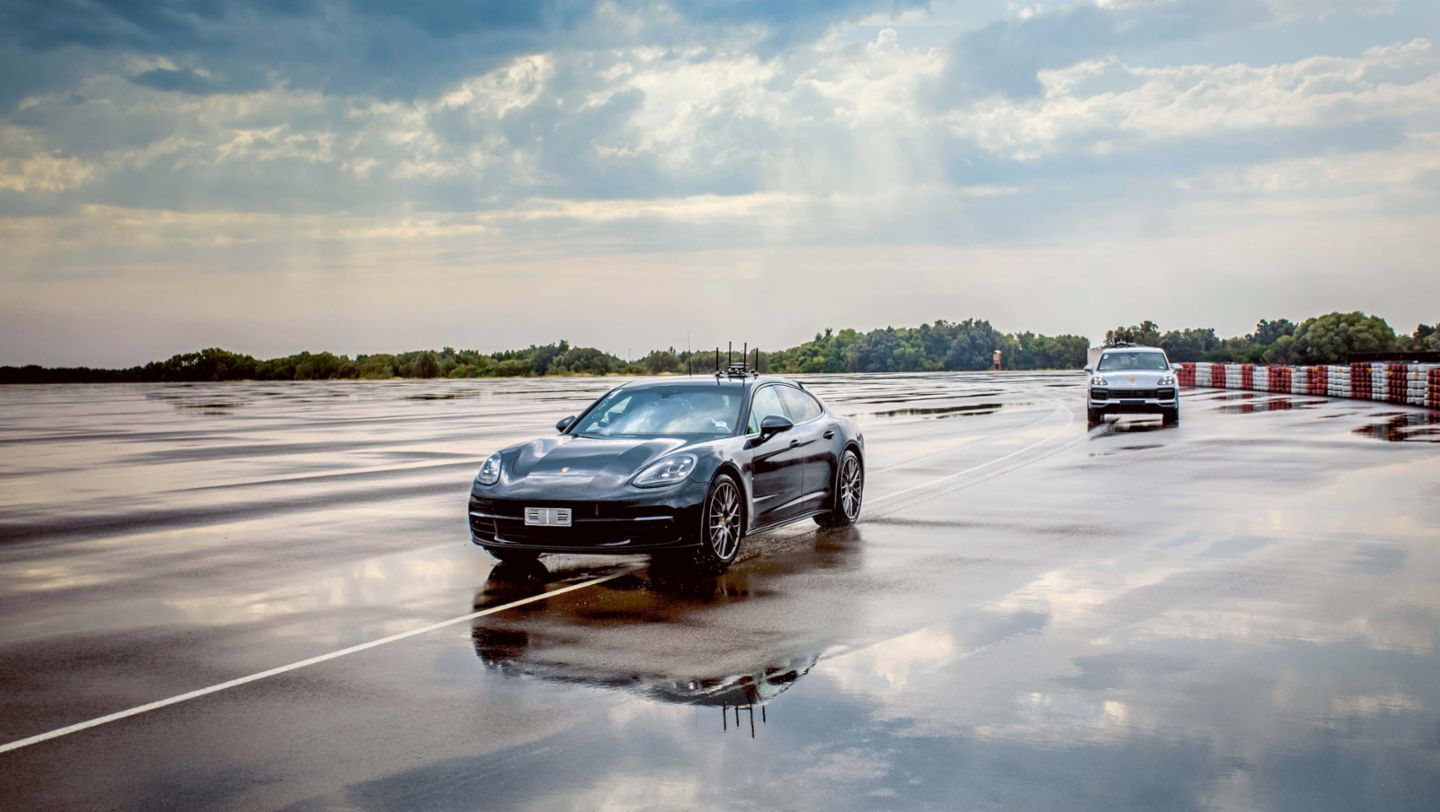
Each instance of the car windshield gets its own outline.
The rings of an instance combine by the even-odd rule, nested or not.
[[[1163,353],[1138,351],[1134,352],[1115,352],[1111,351],[1104,354],[1099,363],[1098,371],[1103,372],[1130,371],[1162,371],[1170,369]]]
[[[739,388],[727,389],[711,386],[666,386],[637,389],[619,389],[607,395],[582,417],[572,430],[573,434],[590,437],[655,437],[681,435],[722,436],[732,434],[738,422],[742,393]]]

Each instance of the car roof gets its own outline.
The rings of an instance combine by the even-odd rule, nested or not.
[[[1144,346],[1119,346],[1106,348],[1102,354],[1119,351],[1128,352],[1149,352],[1164,353],[1163,348]]]

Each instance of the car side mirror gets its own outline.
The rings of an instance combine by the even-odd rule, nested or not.
[[[1093,369],[1091,366],[1087,365],[1088,366],[1083,367],[1083,371],[1087,373],[1088,374],[1093,373]]]
[[[575,420],[575,416],[571,415],[563,418],[556,422],[555,427],[558,432],[563,433]]]
[[[1173,373],[1174,372],[1178,372],[1182,370],[1182,365],[1177,363],[1173,363],[1169,365]]]
[[[761,440],[766,439],[780,433],[790,430],[794,425],[792,421],[786,417],[779,415],[769,415],[762,419],[760,427]]]

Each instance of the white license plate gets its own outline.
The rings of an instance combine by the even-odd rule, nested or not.
[[[557,508],[527,507],[524,512],[525,524],[529,526],[553,526],[570,527],[572,522],[572,512],[570,508]]]

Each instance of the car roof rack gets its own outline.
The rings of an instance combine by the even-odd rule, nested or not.
[[[720,351],[717,345],[715,352],[715,370],[714,374],[717,380],[726,379],[743,379],[749,377],[757,377],[760,373],[761,355],[758,347],[753,351],[755,362],[752,367],[749,362],[751,352],[748,347],[748,343],[743,345],[741,358],[737,361],[733,355],[733,341],[727,344],[726,357],[726,363],[723,368],[720,363]]]

